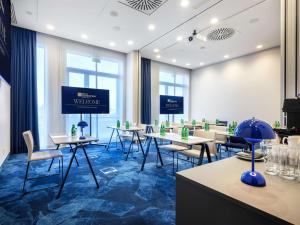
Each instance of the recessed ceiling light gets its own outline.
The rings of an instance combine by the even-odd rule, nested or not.
[[[253,18],[249,20],[249,24],[250,22],[251,24],[259,22],[259,18]]]
[[[200,66],[203,66],[205,63],[204,62],[200,62]]]
[[[159,55],[156,55],[156,58],[159,58],[157,59],[161,58],[161,55],[157,54]]]
[[[160,50],[156,48],[153,50],[155,53],[158,53]]]
[[[223,56],[225,57],[223,58],[228,59],[229,57],[229,55],[227,54]]]
[[[262,46],[264,45],[260,44],[255,47],[258,49],[260,49],[264,47]]]
[[[115,42],[110,42],[109,45],[113,47],[115,46]]]
[[[49,30],[54,30],[55,28],[53,25],[49,24],[45,27]]]
[[[110,16],[114,17],[118,17],[118,15],[119,15],[117,11],[110,11],[109,15],[110,13]]]
[[[211,25],[212,23],[213,25],[218,23],[219,22],[218,18],[215,17],[211,19],[210,21]]]
[[[176,40],[178,41],[182,41],[183,39],[183,37],[182,36],[178,36]]]
[[[130,39],[127,43],[129,44],[127,45],[133,45],[135,43],[131,40]]]
[[[148,29],[151,31],[155,30],[155,25],[153,24],[149,24]]]
[[[181,0],[181,4],[180,2],[181,7],[186,7],[190,4],[189,0]]]
[[[122,29],[118,26],[115,26],[112,28],[116,31],[120,31]]]
[[[190,63],[186,63],[186,66],[190,66],[191,64]]]
[[[172,62],[175,63],[176,63],[176,59],[173,59]]]
[[[88,38],[87,34],[83,34],[85,33],[81,34],[81,38],[85,39],[89,39]]]

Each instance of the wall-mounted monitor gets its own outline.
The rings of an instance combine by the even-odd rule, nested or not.
[[[184,114],[184,98],[182,97],[174,96],[160,95],[160,114]]]
[[[0,0],[0,76],[2,76],[6,82],[10,84],[10,67],[11,47],[10,39],[11,29],[11,16],[10,1],[6,1]]]
[[[72,87],[62,86],[62,114],[109,114],[109,90],[97,89]]]

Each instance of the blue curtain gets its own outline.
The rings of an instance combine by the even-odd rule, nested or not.
[[[141,123],[146,124],[151,124],[151,61],[150,59],[142,58],[141,59]]]
[[[11,32],[11,152],[12,154],[27,152],[26,146],[21,133],[27,130],[31,130],[32,132],[35,143],[35,147],[39,148],[38,129],[37,99],[36,69],[36,32],[29,30],[12,26]]]

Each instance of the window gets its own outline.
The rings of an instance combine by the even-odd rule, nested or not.
[[[91,57],[83,56],[67,53],[67,62],[68,84],[69,86],[102,89],[106,89],[110,91],[110,113],[101,115],[99,114],[88,115],[86,114],[82,115],[83,119],[89,124],[89,128],[85,129],[86,134],[91,135],[100,139],[100,141],[104,142],[108,140],[112,130],[107,129],[107,126],[115,124],[118,119],[121,119],[122,115],[122,100],[121,76],[120,72],[121,63],[104,59],[99,62]],[[80,115],[67,115],[66,127],[68,134],[71,129],[72,124],[77,124],[80,119]]]
[[[45,98],[45,50],[42,46],[37,46],[37,90],[38,110],[38,127],[39,131],[40,147],[43,148],[47,147],[47,128],[46,130],[47,124],[46,119]]]
[[[171,70],[165,69],[167,70],[160,70],[159,73],[159,80],[160,84],[159,89],[159,94],[161,95],[182,96],[184,97],[184,114],[176,115],[169,115],[168,119],[168,115],[160,115],[160,121],[164,121],[169,120],[174,122],[178,122],[182,119],[187,119],[188,117],[188,108],[187,110],[189,95],[188,96],[189,80],[189,76],[188,74],[184,74],[178,73],[175,68],[175,70],[169,69]]]

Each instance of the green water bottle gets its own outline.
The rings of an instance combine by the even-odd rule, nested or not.
[[[126,121],[125,124],[125,129],[129,129],[130,126],[129,121]]]
[[[185,133],[185,139],[188,140],[189,134],[189,130],[190,129],[186,128]]]
[[[165,135],[165,127],[163,123],[162,122],[160,129],[160,135],[163,136]]]
[[[184,119],[181,119],[181,127],[184,127]]]
[[[117,120],[117,128],[120,128],[120,120]]]
[[[75,124],[72,124],[71,131],[71,135],[72,137],[76,137],[77,128],[76,128]]]
[[[184,126],[181,130],[181,138],[184,139],[185,139],[185,132],[186,128]]]
[[[196,120],[194,118],[192,121],[192,126],[196,126]]]
[[[166,123],[166,127],[169,128],[170,127],[170,123],[167,119]]]
[[[219,123],[219,120],[217,118],[216,120],[216,125],[220,124]]]

